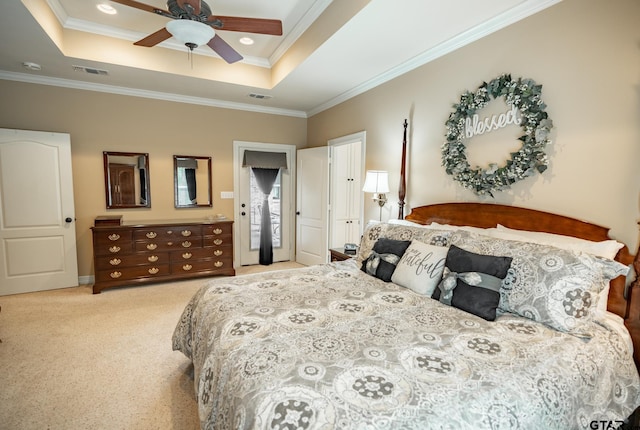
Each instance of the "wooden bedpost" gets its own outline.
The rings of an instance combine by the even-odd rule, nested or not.
[[[398,219],[404,219],[404,210],[406,191],[406,179],[405,175],[406,153],[406,146],[407,142],[406,138],[407,134],[407,129],[408,123],[406,118],[404,121],[404,132],[403,136],[401,169],[400,174],[399,196],[399,200],[398,204],[399,208]]]

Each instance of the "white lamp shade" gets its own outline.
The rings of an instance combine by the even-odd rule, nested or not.
[[[379,171],[371,170],[366,172],[366,176],[363,191],[364,192],[382,194],[389,192],[388,177],[388,172],[384,171]]]
[[[191,43],[198,46],[206,44],[215,36],[215,30],[210,26],[203,23],[187,19],[178,19],[170,21],[166,24],[166,29],[171,35],[184,44]]]

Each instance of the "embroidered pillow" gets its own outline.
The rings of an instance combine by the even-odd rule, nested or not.
[[[399,261],[412,241],[403,241],[384,238],[381,238],[376,241],[370,254],[367,259],[363,261],[361,270],[386,282],[390,282],[393,273]]]
[[[406,250],[399,262],[391,278],[392,282],[401,286],[412,290],[417,293],[424,295],[431,296],[441,279],[448,250],[446,247],[427,244],[414,240]]]
[[[451,244],[446,258],[445,267],[442,280],[431,297],[444,303],[473,314],[489,321],[495,320],[496,313],[500,300],[500,290],[503,280],[507,275],[513,258],[500,256],[482,255],[467,251]]]
[[[597,316],[597,304],[600,299],[599,294],[612,279],[627,273],[628,267],[615,261],[576,251],[562,249],[547,245],[494,238],[467,232],[457,232],[451,240],[457,245],[474,252],[492,255],[505,255],[513,258],[509,273],[502,283],[499,310],[516,314],[542,323],[557,330],[589,339],[592,335],[594,321]]]

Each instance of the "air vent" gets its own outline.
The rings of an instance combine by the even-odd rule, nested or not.
[[[249,96],[250,97],[258,99],[269,99],[273,97],[269,95],[267,95],[254,93],[250,93]]]
[[[74,71],[83,72],[90,74],[99,75],[108,75],[108,71],[106,70],[99,69],[81,66],[74,65],[72,67]]]

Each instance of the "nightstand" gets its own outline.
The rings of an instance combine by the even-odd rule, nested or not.
[[[331,261],[342,261],[347,260],[351,258],[355,258],[357,255],[357,249],[355,254],[347,254],[344,252],[344,248],[333,248],[329,249],[331,256]]]

